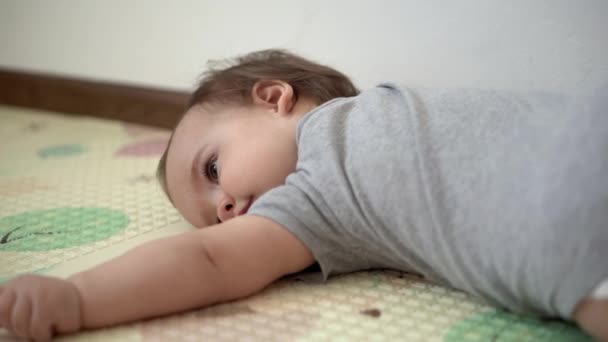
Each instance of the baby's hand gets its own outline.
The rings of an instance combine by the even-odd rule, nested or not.
[[[39,341],[49,340],[56,333],[67,333],[77,331],[81,326],[81,309],[79,293],[75,285],[66,280],[36,275],[22,275],[0,287],[0,325],[19,337]]]

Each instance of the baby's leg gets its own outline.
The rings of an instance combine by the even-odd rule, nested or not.
[[[574,314],[574,319],[586,332],[604,342],[608,342],[608,280],[606,280],[596,288],[592,295],[586,298],[578,304],[577,308]]]

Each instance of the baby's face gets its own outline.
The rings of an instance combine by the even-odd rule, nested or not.
[[[252,203],[267,191],[284,183],[287,176],[295,170],[297,159],[297,149],[295,135],[298,117],[290,115],[280,115],[264,108],[254,106],[244,107],[226,107],[210,112],[198,105],[188,111],[176,129],[169,147],[166,163],[166,182],[169,195],[178,211],[192,224],[197,227],[205,227],[246,213]]]

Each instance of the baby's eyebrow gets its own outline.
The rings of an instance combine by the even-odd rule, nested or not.
[[[190,181],[193,186],[194,186],[199,182],[200,176],[200,171],[201,159],[203,154],[207,147],[208,146],[204,145],[197,151],[193,159],[191,167],[191,172]],[[197,188],[199,187],[194,187]]]

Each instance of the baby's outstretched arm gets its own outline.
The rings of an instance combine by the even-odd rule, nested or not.
[[[105,326],[192,309],[247,296],[259,291],[281,276],[302,270],[314,262],[312,254],[296,237],[276,223],[264,218],[255,216],[242,216],[218,225],[147,243],[92,269],[76,274],[65,281],[57,279],[37,276],[21,277],[0,288],[0,324],[24,337],[45,336],[54,329],[64,332]],[[59,293],[72,305],[73,317],[67,318],[58,313],[66,311],[65,303],[47,300],[51,296],[56,297]]]

